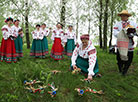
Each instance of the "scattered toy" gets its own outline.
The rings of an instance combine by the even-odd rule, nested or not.
[[[90,85],[92,80],[93,82],[93,80],[84,79],[80,79],[80,81],[89,83]]]
[[[77,68],[73,70],[72,73],[73,74],[77,74],[81,72],[81,69],[79,68]]]
[[[101,74],[97,74],[93,77],[97,77],[101,78],[103,76]]]
[[[32,85],[37,83],[41,83],[41,81],[39,81],[33,80],[32,82],[32,80],[28,82],[25,80],[24,83],[26,85]]]
[[[85,92],[89,92],[93,93],[97,94],[95,93],[100,94],[104,94],[102,90],[98,91],[96,89],[92,89],[89,87],[87,88],[86,88]]]
[[[77,94],[81,96],[85,93],[84,92],[83,90],[79,88],[75,88],[75,90],[79,93]]]
[[[50,71],[53,73],[51,74],[54,74],[61,73],[61,71],[55,70]]]
[[[55,97],[57,93],[58,88],[55,88],[54,83],[50,84],[47,85],[51,87],[51,91],[48,91],[48,93],[52,96],[50,97]]]
[[[30,91],[28,92],[34,93],[38,92],[42,94],[44,93],[44,88],[45,90],[46,86],[37,85],[38,87],[39,88],[34,88],[35,83],[36,84],[39,84],[43,82],[34,80],[32,82],[32,80],[28,82],[28,81],[25,80],[24,83],[26,86],[29,86],[24,88]]]

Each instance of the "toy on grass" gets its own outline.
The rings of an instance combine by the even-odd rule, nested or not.
[[[87,88],[86,88],[85,92],[89,92],[93,93],[97,94],[95,93],[100,94],[104,94],[102,90],[98,91],[96,89],[92,89],[89,87]]]
[[[32,82],[32,80],[29,82],[28,83],[25,79],[24,84],[27,86],[29,86],[24,88],[28,90],[32,93],[37,93],[35,92],[44,93],[44,89],[47,87],[43,85],[44,86],[38,85],[36,86],[39,88],[34,88],[35,83],[36,84],[39,84],[43,82],[34,80]]]
[[[97,74],[93,77],[97,77],[101,78],[103,76],[101,74]]]
[[[38,92],[42,94],[44,93],[44,88],[45,90],[46,86],[40,86],[37,88],[35,88],[31,86],[30,87],[26,87],[24,88],[30,91],[28,92],[34,93]]]
[[[51,87],[51,91],[48,91],[48,93],[52,96],[50,97],[55,97],[57,93],[58,88],[55,88],[54,83],[50,84],[47,85]]]
[[[50,71],[53,73],[51,74],[54,74],[61,73],[61,71],[55,70]]]
[[[41,83],[41,81],[32,80],[34,81],[31,80],[30,82],[27,82],[25,79],[24,84],[27,85],[32,85],[37,83]]]
[[[92,83],[90,82],[94,80],[83,79],[80,79],[80,81],[90,83]]]
[[[81,72],[81,69],[79,68],[77,68],[73,70],[72,73],[73,74],[77,74]]]
[[[75,88],[75,90],[79,93],[77,94],[81,96],[85,93],[84,92],[83,90],[79,88]]]

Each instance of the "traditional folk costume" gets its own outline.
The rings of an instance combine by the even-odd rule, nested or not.
[[[12,61],[15,62],[17,61],[16,52],[14,41],[14,39],[13,39],[15,36],[11,27],[8,27],[8,25],[4,25],[2,28],[2,30],[3,36],[1,45],[0,50],[0,55],[1,61],[6,61],[7,63],[11,63]]]
[[[59,60],[63,59],[63,53],[64,47],[63,49],[64,41],[64,33],[62,29],[57,30],[59,29],[57,29],[53,31],[51,38],[54,42],[51,50],[51,58],[56,59],[54,60]]]
[[[91,41],[90,40],[88,45],[84,50],[82,49],[83,45],[81,44],[76,46],[75,51],[74,49],[72,57],[71,59],[72,63],[72,67],[71,67],[73,71],[73,65],[75,65],[79,68],[80,68],[82,72],[88,74],[88,75],[92,75],[93,76],[99,72],[99,67],[97,61],[96,53],[96,49],[93,45]]]
[[[71,32],[69,30],[66,34],[65,32],[65,43],[66,41],[65,50],[65,54],[69,57],[71,57],[73,52],[75,48],[76,42],[76,36],[75,32]]]
[[[32,41],[32,46],[30,54],[30,56],[41,58],[45,58],[45,56],[47,52],[46,50],[45,52],[45,48],[43,43],[42,45],[43,42],[42,41],[44,37],[44,36],[41,31],[36,30],[32,32],[33,42]]]
[[[49,54],[48,53],[48,43],[47,36],[49,35],[49,31],[46,29],[42,30],[44,29],[41,29],[41,33],[45,36],[44,37],[42,41],[42,45],[43,43],[45,55]]]
[[[125,29],[130,26],[132,27],[133,26],[135,28],[137,28],[137,26],[135,22],[131,21],[127,20],[129,21],[121,21],[117,23],[114,27],[113,32],[114,35],[117,39],[117,49],[118,47],[117,56],[117,61],[119,62],[117,62],[119,70],[119,72],[121,72],[124,76],[127,73],[128,69],[131,64],[133,59],[134,43],[133,38],[129,38],[125,33]],[[119,14],[117,15],[120,16],[122,14],[130,16],[132,16],[125,10],[123,11]]]
[[[19,30],[21,30],[21,27],[17,27],[14,25],[13,24],[12,29],[13,31],[16,36],[16,39],[14,40],[15,44],[16,52],[18,58],[23,57],[23,42],[22,37],[23,39],[23,34],[20,34],[19,36]]]

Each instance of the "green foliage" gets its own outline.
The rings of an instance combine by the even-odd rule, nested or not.
[[[102,78],[94,78],[95,81],[90,84],[86,83],[80,81],[80,79],[85,78],[84,76],[80,75],[72,75],[70,71],[68,71],[68,70],[70,66],[70,59],[65,56],[64,60],[59,61],[55,61],[48,56],[47,57],[46,59],[35,59],[29,56],[30,49],[26,49],[26,46],[24,46],[24,56],[20,61],[15,64],[15,63],[8,64],[4,62],[0,62],[0,102],[54,102],[106,102],[137,102],[138,98],[138,78],[136,77],[138,73],[138,69],[137,68],[138,64],[137,61],[138,57],[135,53],[134,59],[132,65],[129,70],[128,75],[125,77],[119,74],[118,72],[115,55],[109,54],[105,52],[97,47],[98,53],[98,61],[100,69],[100,73],[102,74]],[[24,83],[23,85],[24,80],[34,80],[32,79],[37,79],[43,81],[46,85],[49,83],[55,82],[55,86],[59,88],[57,92],[57,96],[53,98],[46,92],[51,90],[49,89],[51,88],[46,88],[44,94],[35,93],[37,94],[30,93],[26,90],[24,88]],[[92,94],[88,93],[84,94],[84,96],[78,96],[77,92],[73,89],[80,87],[78,88],[83,88],[86,86],[90,86],[88,87],[94,88],[98,90],[103,90],[105,94],[103,95]],[[61,73],[54,75],[49,72],[52,70],[60,70],[64,73]],[[50,44],[49,47],[49,51],[51,47],[51,45]]]

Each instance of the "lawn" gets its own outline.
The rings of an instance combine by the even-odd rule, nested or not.
[[[35,59],[29,56],[30,49],[26,49],[26,46],[24,46],[24,56],[19,62],[15,63],[8,64],[4,62],[0,62],[0,102],[137,102],[138,100],[138,76],[137,78],[138,72],[138,55],[136,55],[136,50],[132,65],[128,72],[127,76],[122,76],[122,75],[118,73],[118,71],[116,63],[116,56],[112,54],[110,54],[98,48],[97,47],[98,53],[98,60],[99,64],[100,72],[103,76],[100,78],[94,78],[94,80],[91,84],[84,82],[80,81],[80,79],[84,79],[84,76],[80,75],[72,75],[72,73],[68,71],[70,64],[70,59],[66,57],[65,56],[64,60],[59,61],[55,61],[49,57],[49,54],[46,59]],[[24,80],[34,80],[32,79],[37,79],[43,81],[45,85],[54,82],[58,89],[56,97],[52,97],[46,92],[50,90],[50,88],[46,88],[44,94],[36,93],[31,93],[24,89]],[[105,94],[101,95],[88,93],[86,93],[82,96],[79,96],[77,92],[73,89],[78,88],[85,88],[83,87],[88,86],[94,89],[99,90],[103,90]],[[54,75],[49,72],[52,70],[60,70],[63,72],[58,74]]]

